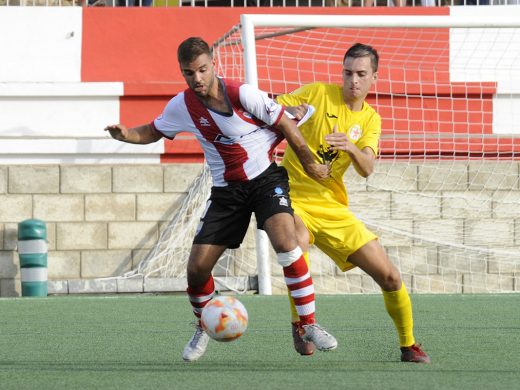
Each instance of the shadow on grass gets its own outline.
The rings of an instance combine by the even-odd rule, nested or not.
[[[165,362],[144,362],[98,361],[62,362],[22,361],[0,361],[0,371],[28,371],[35,372],[39,371],[72,372],[128,372],[132,373],[145,372],[164,372],[185,371],[210,373],[235,372],[245,373],[250,372],[285,372],[293,374],[302,370],[309,372],[327,372],[348,371],[360,373],[389,372],[416,372],[421,369],[429,372],[474,374],[493,373],[499,374],[508,373],[518,374],[518,370],[510,369],[460,369],[445,367],[434,364],[408,364],[399,362],[365,361],[348,362],[344,360],[332,361],[317,361],[301,357],[306,360],[280,362],[279,361],[267,362],[263,360],[250,360],[246,362],[230,361],[199,361],[190,363],[181,361]]]

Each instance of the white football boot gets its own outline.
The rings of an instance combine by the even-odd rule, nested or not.
[[[307,342],[313,342],[317,350],[324,351],[328,351],[336,349],[338,343],[334,336],[333,336],[326,331],[319,325],[317,323],[302,325],[303,332],[302,339]]]
[[[195,361],[204,355],[209,341],[209,337],[207,333],[203,330],[201,326],[197,323],[195,328],[195,332],[192,337],[186,345],[183,351],[182,357],[184,361]]]

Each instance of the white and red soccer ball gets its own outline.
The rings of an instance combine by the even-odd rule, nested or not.
[[[238,299],[231,296],[217,296],[210,301],[204,308],[202,312],[200,322],[203,329],[212,339],[219,341],[226,342],[234,340],[238,338],[246,331],[248,323],[248,314],[246,308]]]

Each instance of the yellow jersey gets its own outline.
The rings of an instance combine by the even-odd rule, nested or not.
[[[285,106],[296,106],[306,103],[313,106],[316,110],[313,116],[301,126],[300,130],[316,159],[323,163],[330,162],[332,170],[330,178],[320,183],[307,176],[294,151],[288,145],[281,164],[287,169],[289,176],[292,202],[305,209],[311,208],[316,212],[330,215],[334,208],[340,206],[348,206],[348,195],[343,179],[346,170],[352,162],[348,153],[340,151],[331,151],[324,138],[326,134],[332,133],[333,127],[337,124],[337,130],[346,133],[349,139],[353,143],[361,150],[366,147],[370,147],[377,156],[379,139],[381,134],[381,116],[365,101],[360,111],[351,111],[344,101],[341,86],[317,82],[303,86],[290,94],[279,95],[277,99],[279,103]]]

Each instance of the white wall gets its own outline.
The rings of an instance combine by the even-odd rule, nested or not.
[[[452,82],[497,82],[497,92],[493,100],[493,133],[503,135],[520,135],[520,28],[509,29],[486,28],[488,29],[452,29],[450,35],[450,74]],[[451,7],[450,14],[456,16],[462,15],[485,21],[491,18],[498,18],[502,16],[515,17],[520,21],[520,7],[502,6],[483,6],[479,7]]]
[[[82,35],[82,7],[1,7],[0,12],[0,47],[1,51],[0,72],[0,164],[69,163],[157,163],[165,149],[162,142],[145,146],[125,144],[113,140],[103,130],[106,125],[120,122],[120,98],[124,93],[123,82],[100,83],[81,83]]]
[[[2,7],[0,14],[0,45],[1,49],[0,74],[0,82],[80,82],[81,72],[82,12],[82,7]]]

